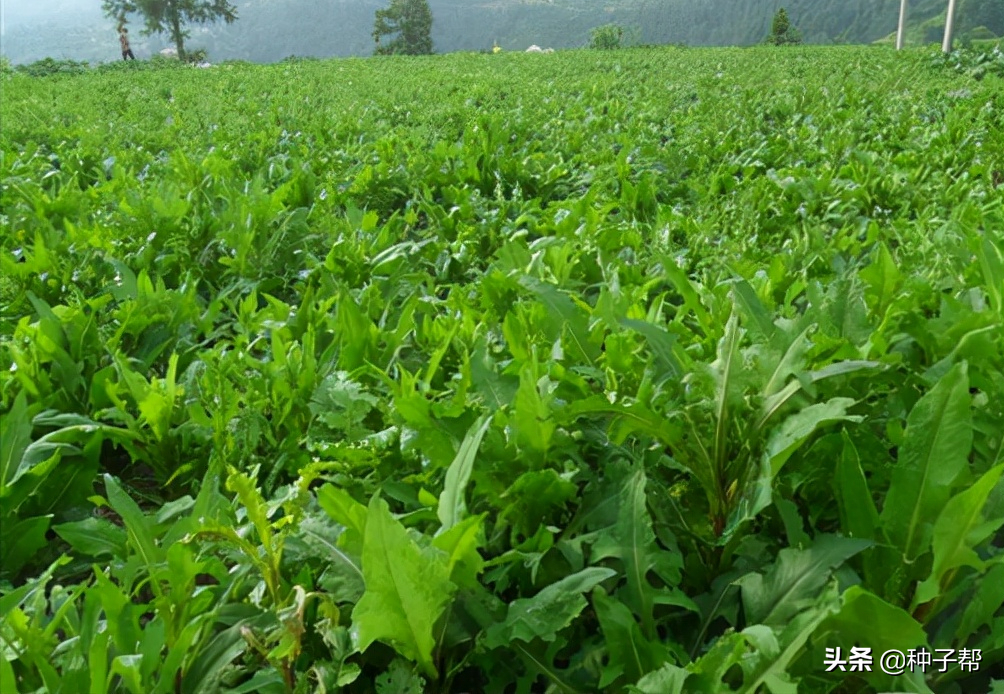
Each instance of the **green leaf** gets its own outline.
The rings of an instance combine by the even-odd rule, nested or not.
[[[691,672],[670,663],[666,663],[659,669],[644,676],[634,685],[628,688],[633,694],[685,694],[684,685]]]
[[[987,499],[1004,472],[1004,464],[989,469],[974,485],[950,499],[938,517],[933,530],[933,564],[930,575],[917,588],[913,603],[914,607],[932,600],[948,587],[957,570],[964,566],[980,571],[985,568],[985,563],[974,550],[997,531],[1004,523],[1004,517],[985,518],[983,513]]]
[[[680,378],[683,374],[683,368],[673,351],[678,338],[658,325],[644,321],[632,319],[619,319],[620,324],[637,332],[645,338],[654,357],[656,363],[660,368],[664,377]]]
[[[143,658],[143,654],[136,654],[134,655],[122,655],[114,658],[109,676],[109,682],[113,676],[118,675],[128,690],[132,694],[147,694],[147,689],[144,685],[141,670]]]
[[[15,399],[11,410],[0,419],[0,491],[4,490],[18,478],[23,472],[21,463],[22,457],[31,440],[32,427],[28,412],[26,393],[22,390]]]
[[[557,632],[569,625],[588,604],[582,594],[591,590],[602,581],[616,575],[615,571],[606,568],[590,567],[566,577],[546,587],[531,598],[520,598],[510,603],[505,620],[490,627],[485,633],[484,644],[488,649],[508,647],[512,641],[519,640],[529,643],[537,638],[547,641],[554,641],[557,637]]]
[[[108,501],[113,510],[121,517],[126,528],[129,540],[140,556],[147,569],[152,572],[154,567],[159,561],[160,555],[151,533],[148,520],[144,515],[134,500],[125,493],[111,475],[105,474],[104,479]],[[152,585],[156,591],[158,583],[154,581]]]
[[[412,671],[412,667],[399,659],[395,659],[385,672],[381,673],[376,679],[376,694],[422,694],[426,691],[424,678]]]
[[[15,577],[21,569],[27,565],[40,549],[44,547],[47,543],[45,536],[48,529],[52,515],[32,517],[16,521],[4,521],[3,526],[3,531],[0,535],[0,568],[5,573]]]
[[[925,395],[916,403],[908,417],[904,440],[880,518],[890,541],[899,547],[908,561],[912,561],[929,548],[935,519],[949,499],[952,487],[967,463],[973,437],[970,415],[969,383],[966,364],[959,364],[950,371]]]
[[[487,415],[483,415],[471,426],[454,459],[447,471],[443,491],[440,496],[437,513],[442,526],[441,532],[451,529],[462,519],[466,512],[464,493],[472,472],[478,449],[491,421]]]
[[[11,694],[20,694],[20,690],[18,687],[14,671],[10,663],[5,656],[0,659],[0,691],[7,692]]]
[[[776,561],[765,574],[750,574],[736,581],[742,590],[742,600],[747,624],[761,623],[770,626],[783,626],[795,615],[816,602],[819,593],[829,581],[832,571],[852,556],[872,545],[870,540],[846,538],[830,535],[820,535],[810,547],[803,549],[788,548],[780,551]]]
[[[860,462],[857,451],[846,432],[842,432],[843,446],[841,455],[837,462],[832,484],[837,501],[841,520],[841,526],[849,537],[873,539],[879,526],[879,516]]]
[[[244,619],[214,636],[210,642],[193,656],[193,660],[186,670],[182,682],[181,691],[193,694],[209,694],[218,690],[218,684],[233,661],[248,649],[248,645],[242,634],[242,630],[251,628],[255,621]]]
[[[448,567],[440,554],[422,550],[411,538],[405,528],[392,517],[386,502],[375,496],[369,506],[362,555],[362,562],[366,591],[352,612],[353,627],[358,650],[363,651],[376,640],[381,640],[394,648],[399,654],[417,663],[429,677],[439,678],[432,656],[435,646],[434,627],[449,603],[456,586],[449,579]]]
[[[923,627],[904,610],[889,603],[857,584],[844,591],[841,608],[821,626],[820,631],[832,633],[838,640],[833,645],[845,648],[857,644],[871,648],[873,654],[881,654],[890,650],[898,650],[904,653],[913,648],[929,648],[928,639]],[[863,673],[862,677],[873,687],[880,691],[891,691],[907,685],[920,694],[932,694],[920,673],[915,677],[911,677],[909,672],[900,677],[887,676],[877,667],[870,673]]]
[[[735,303],[751,319],[750,326],[762,339],[768,340],[777,332],[768,310],[763,304],[750,284],[745,280],[740,279],[732,282],[732,291]]]
[[[565,293],[553,285],[545,283],[531,276],[524,276],[519,279],[520,285],[534,293],[547,309],[552,318],[557,329],[554,337],[567,335],[574,350],[568,350],[577,358],[592,366],[600,353],[600,348],[589,340],[589,315]]]
[[[104,554],[120,558],[125,558],[127,552],[128,538],[126,530],[104,519],[92,518],[87,518],[81,521],[61,524],[53,527],[53,530],[75,550],[83,554],[96,557]]]
[[[880,317],[884,315],[891,302],[898,296],[898,289],[901,282],[901,275],[892,256],[884,242],[879,242],[874,258],[870,264],[858,273],[868,288],[864,294],[872,312]]]
[[[662,644],[646,639],[630,609],[622,603],[608,596],[600,587],[593,589],[592,601],[600,624],[609,658],[598,686],[603,690],[620,677],[624,678],[629,682],[635,682],[644,675],[657,669],[668,660],[669,654],[667,650]]]
[[[336,522],[345,527],[345,532],[339,537],[339,545],[356,556],[360,556],[362,552],[364,535],[367,522],[368,512],[366,507],[355,500],[345,491],[330,484],[326,484],[317,491],[317,500],[322,509]]]
[[[976,633],[981,627],[992,623],[998,610],[1004,605],[1004,564],[996,564],[979,579],[976,589],[972,592],[966,600],[965,610],[956,630],[956,638],[964,642],[970,635]]]
[[[476,516],[467,518],[446,531],[438,534],[432,541],[433,546],[445,552],[448,558],[447,565],[450,581],[459,586],[475,589],[479,587],[478,576],[483,569],[485,563],[477,549],[484,541],[483,516]]]
[[[660,548],[657,542],[647,504],[645,472],[638,470],[625,480],[619,495],[619,504],[616,524],[600,534],[593,547],[591,559],[594,563],[613,556],[621,561],[626,581],[624,601],[642,621],[643,633],[649,638],[655,637],[654,606],[657,602],[668,602],[699,611],[682,593],[674,592],[671,588],[679,583],[682,560],[678,555]],[[649,572],[654,572],[668,588],[655,589],[649,579]]]
[[[855,400],[848,398],[834,398],[826,402],[811,405],[788,417],[778,429],[773,433],[768,441],[766,454],[770,462],[771,474],[776,477],[783,465],[798,448],[802,446],[815,431],[824,426],[840,421],[848,421],[859,422],[863,418],[846,414],[847,409],[855,404]]]

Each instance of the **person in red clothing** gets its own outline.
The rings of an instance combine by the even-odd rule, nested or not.
[[[123,60],[131,59],[135,61],[135,57],[131,49],[128,36],[128,30],[123,26],[119,26],[119,35],[122,52]]]

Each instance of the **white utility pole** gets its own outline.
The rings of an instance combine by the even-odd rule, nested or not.
[[[942,48],[943,52],[950,53],[952,49],[952,45],[954,22],[954,17],[956,4],[956,0],[949,0],[946,21],[944,37]]]
[[[898,26],[896,42],[896,50],[902,50],[904,43],[905,24],[907,5],[907,0],[901,0]]]

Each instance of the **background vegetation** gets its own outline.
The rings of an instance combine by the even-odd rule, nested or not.
[[[896,28],[900,0],[701,0],[494,0],[488,3],[465,0],[429,0],[433,16],[432,39],[437,51],[489,50],[495,40],[504,50],[524,50],[531,44],[558,48],[588,46],[591,29],[614,22],[627,30],[635,44],[748,45],[759,43],[769,33],[773,14],[783,5],[807,43],[867,43],[888,37]],[[212,62],[230,59],[270,62],[293,56],[372,55],[372,30],[375,11],[390,4],[382,0],[336,0],[320,3],[304,0],[241,0],[235,3],[240,20],[232,26],[217,25],[193,29],[191,48],[207,48]],[[114,23],[102,17],[100,1],[89,3],[73,0],[26,0],[5,3],[2,52],[17,64],[49,57],[93,61],[111,61],[120,58]],[[910,0],[909,37],[910,44],[939,42],[946,4],[943,0]],[[1004,20],[1000,0],[959,0],[959,38],[982,26],[997,36],[1004,36]],[[142,40],[134,34],[132,47],[142,59],[168,45],[160,39]]]

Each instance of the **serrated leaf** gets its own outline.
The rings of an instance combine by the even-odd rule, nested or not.
[[[830,535],[820,535],[810,547],[803,549],[788,548],[780,551],[776,561],[765,574],[750,574],[737,581],[742,590],[742,600],[747,623],[777,626],[785,624],[794,616],[816,601],[819,593],[829,581],[832,571],[849,558],[872,545],[870,540],[846,538]]]
[[[490,627],[485,634],[484,645],[489,648],[505,647],[515,640],[520,640],[528,643],[538,638],[544,641],[554,641],[559,631],[569,625],[588,604],[583,595],[601,582],[615,575],[615,571],[606,568],[590,567],[566,577],[544,588],[533,597],[517,599],[510,604],[505,620]]]
[[[661,668],[642,677],[636,684],[629,688],[632,694],[684,694],[684,685],[690,674],[687,670],[666,662]]]
[[[600,534],[593,546],[592,562],[615,557],[621,561],[626,579],[624,601],[642,621],[644,633],[650,638],[655,636],[654,606],[659,600],[661,593],[672,592],[666,589],[657,589],[649,582],[649,572],[655,572],[667,586],[675,586],[680,580],[681,558],[659,547],[652,526],[651,517],[647,507],[645,471],[639,470],[625,480],[619,495],[618,515],[616,525]],[[685,605],[689,600],[681,600]]]

